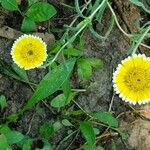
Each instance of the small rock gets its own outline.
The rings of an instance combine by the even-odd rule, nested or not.
[[[141,120],[140,118],[140,120],[136,122],[137,123],[132,126],[132,130],[130,132],[130,136],[128,140],[128,142],[132,149],[141,150],[150,150],[150,123],[149,121]]]

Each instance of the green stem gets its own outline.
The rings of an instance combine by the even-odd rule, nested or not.
[[[51,61],[43,66],[41,67],[45,67],[43,68],[47,67],[53,63],[57,58],[64,48],[75,40],[78,35],[82,32],[84,28],[90,24],[95,14],[97,13],[107,0],[103,0],[102,2],[95,10],[90,16],[86,18],[81,22],[79,24],[81,25],[80,29],[75,33],[77,34],[73,34],[75,35],[71,37],[59,50],[56,54],[52,61]]]
[[[150,26],[148,27],[147,28],[140,38],[139,39],[136,44],[133,50],[132,51],[131,55],[134,55],[136,52],[140,44],[145,37],[148,33],[150,30]]]

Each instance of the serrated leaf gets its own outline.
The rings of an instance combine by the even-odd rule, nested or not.
[[[7,107],[7,104],[6,99],[4,95],[1,95],[0,98],[0,107],[2,111],[5,107]]]
[[[27,17],[26,16],[23,20],[21,27],[21,31],[24,32],[30,32],[35,30],[36,29],[36,25],[34,21],[31,19]]]
[[[6,136],[4,134],[0,134],[0,149],[3,150],[8,150],[9,145],[8,144]]]
[[[95,142],[95,134],[93,128],[89,122],[83,121],[85,122],[81,122],[79,123],[80,125],[80,129],[88,144],[88,145],[93,146],[94,146]]]
[[[92,67],[97,68],[102,68],[103,66],[103,61],[102,63],[101,59],[95,58],[86,58],[86,59],[90,64]]]
[[[114,118],[112,114],[108,112],[95,112],[97,113],[93,113],[90,115],[94,117],[93,118],[105,124],[106,124],[111,127],[118,127],[118,120],[115,118]]]
[[[2,7],[8,10],[13,11],[18,10],[18,6],[16,0],[2,0],[1,3]]]
[[[44,123],[40,128],[40,133],[41,137],[48,140],[50,136],[54,133],[54,129],[52,125],[49,123]]]
[[[59,89],[69,77],[74,66],[76,60],[72,58],[65,61],[50,72],[42,79],[37,88],[35,92],[32,97],[28,100],[27,104],[24,106],[23,111],[25,111],[27,109],[31,108],[37,103],[43,99],[44,99],[52,94],[58,90],[60,90]]]
[[[20,142],[22,139],[23,141],[24,135],[17,131],[12,131],[6,134],[7,140],[9,144],[14,144]]]
[[[81,79],[85,78],[89,78],[92,74],[92,68],[89,62],[84,59],[79,59],[77,63],[78,67],[77,71],[79,76]]]
[[[55,10],[54,6],[50,5],[49,3],[43,2],[39,2],[32,4],[31,7],[30,6],[26,13],[26,17],[27,16],[32,19],[36,22],[40,22],[48,20],[53,17],[56,13],[56,8]]]

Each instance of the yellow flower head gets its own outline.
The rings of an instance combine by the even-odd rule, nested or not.
[[[42,40],[41,38],[31,35],[23,35],[17,39],[14,43],[12,47],[11,53],[13,60],[20,68],[24,68],[26,70],[32,69],[37,67],[41,66],[46,59],[47,57],[47,52],[46,45]]]
[[[148,58],[144,55],[139,54],[139,55],[130,56],[121,62],[121,64],[119,64],[116,70],[113,75],[113,83],[114,89],[119,96],[123,100],[132,104],[136,104],[136,103],[140,104],[144,104],[150,101],[150,58]]]

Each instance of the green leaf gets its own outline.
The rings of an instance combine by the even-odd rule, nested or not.
[[[7,137],[6,139],[5,135],[1,134],[0,137],[0,149],[3,150],[8,150],[9,144],[8,146]]]
[[[84,144],[86,145],[83,146],[84,150],[97,150],[95,145]]]
[[[10,144],[14,144],[20,142],[22,139],[23,141],[24,135],[17,131],[12,131],[10,132],[6,135],[8,143]]]
[[[127,140],[128,138],[128,136],[126,132],[125,131],[124,132],[122,128],[119,128],[115,129],[120,135],[122,139],[123,140]]]
[[[69,104],[74,97],[75,95],[75,93],[70,93],[69,97],[67,99],[66,96],[63,94],[61,94],[55,97],[51,102],[51,106],[55,107],[56,108],[64,107],[65,105]]]
[[[39,2],[32,4],[31,7],[30,6],[26,13],[26,17],[27,16],[32,19],[36,22],[40,22],[48,20],[53,17],[56,13],[56,8],[55,10],[54,6],[50,5],[49,3],[43,2]]]
[[[145,12],[149,13],[150,15],[150,9],[146,8],[142,2],[138,0],[129,0],[130,2],[138,6],[143,8]]]
[[[51,106],[58,108],[65,106],[66,98],[64,94],[61,94],[57,96],[51,101]]]
[[[17,121],[18,118],[20,114],[18,113],[14,114],[10,114],[7,118],[7,120],[11,121],[9,122],[13,122]]]
[[[98,147],[97,145],[96,150],[105,150],[103,147],[99,146]]]
[[[44,99],[52,94],[58,90],[60,90],[59,89],[69,77],[74,66],[76,60],[72,58],[65,61],[50,72],[42,79],[37,88],[35,92],[31,98],[29,99],[27,103],[24,107],[23,111],[25,111],[27,109],[31,108],[37,103],[43,99]]]
[[[93,128],[95,135],[98,135],[100,132],[101,131],[97,128]]]
[[[0,98],[0,107],[2,111],[5,107],[7,107],[7,104],[6,99],[4,95],[1,95]]]
[[[0,133],[5,135],[9,133],[10,131],[11,133],[11,129],[5,124],[1,125],[0,126]]]
[[[27,74],[25,70],[20,68],[21,67],[17,67],[19,66],[15,64],[12,64],[12,67],[13,69],[21,79],[25,81],[29,81]]]
[[[73,125],[69,120],[65,119],[63,119],[62,122],[63,125],[66,126],[73,126]]]
[[[36,29],[36,25],[34,21],[31,19],[27,17],[26,16],[23,20],[21,27],[21,31],[24,32],[30,32],[35,30]]]
[[[77,62],[78,67],[77,71],[79,76],[81,79],[84,78],[89,78],[92,74],[92,68],[89,62],[85,59],[79,59]]]
[[[31,143],[32,142],[28,141],[27,142],[23,144],[23,149],[21,150],[31,150]]]
[[[50,136],[54,133],[54,129],[52,125],[49,123],[44,123],[40,128],[40,133],[41,137],[48,140]]]
[[[100,59],[94,58],[86,58],[86,59],[90,64],[92,67],[97,68],[102,68],[103,67],[103,63]]]
[[[18,6],[16,0],[2,0],[1,3],[2,7],[8,10],[13,11],[18,10]]]
[[[117,150],[116,145],[116,144],[112,138],[111,146],[112,144],[112,150]]]
[[[20,141],[17,143],[17,146],[25,150],[30,150],[31,148],[31,144],[32,146],[33,139],[32,139],[28,136],[24,135],[24,138]]]
[[[39,1],[40,0],[28,0],[28,6],[30,6],[35,3]]]
[[[62,89],[64,94],[67,99],[71,93],[71,85],[69,80],[66,80],[62,86]]]
[[[68,49],[64,49],[63,52],[64,55],[75,56],[82,56],[83,55],[83,51],[73,48],[66,48]]]
[[[93,118],[105,124],[106,124],[111,127],[118,127],[118,120],[112,116],[112,114],[108,112],[98,112],[90,114],[94,117]]]
[[[89,122],[83,121],[85,122],[80,122],[80,129],[87,142],[88,145],[94,146],[95,142],[95,134],[93,128]]]
[[[57,121],[53,124],[54,132],[56,132],[62,128],[63,127],[60,121]]]

